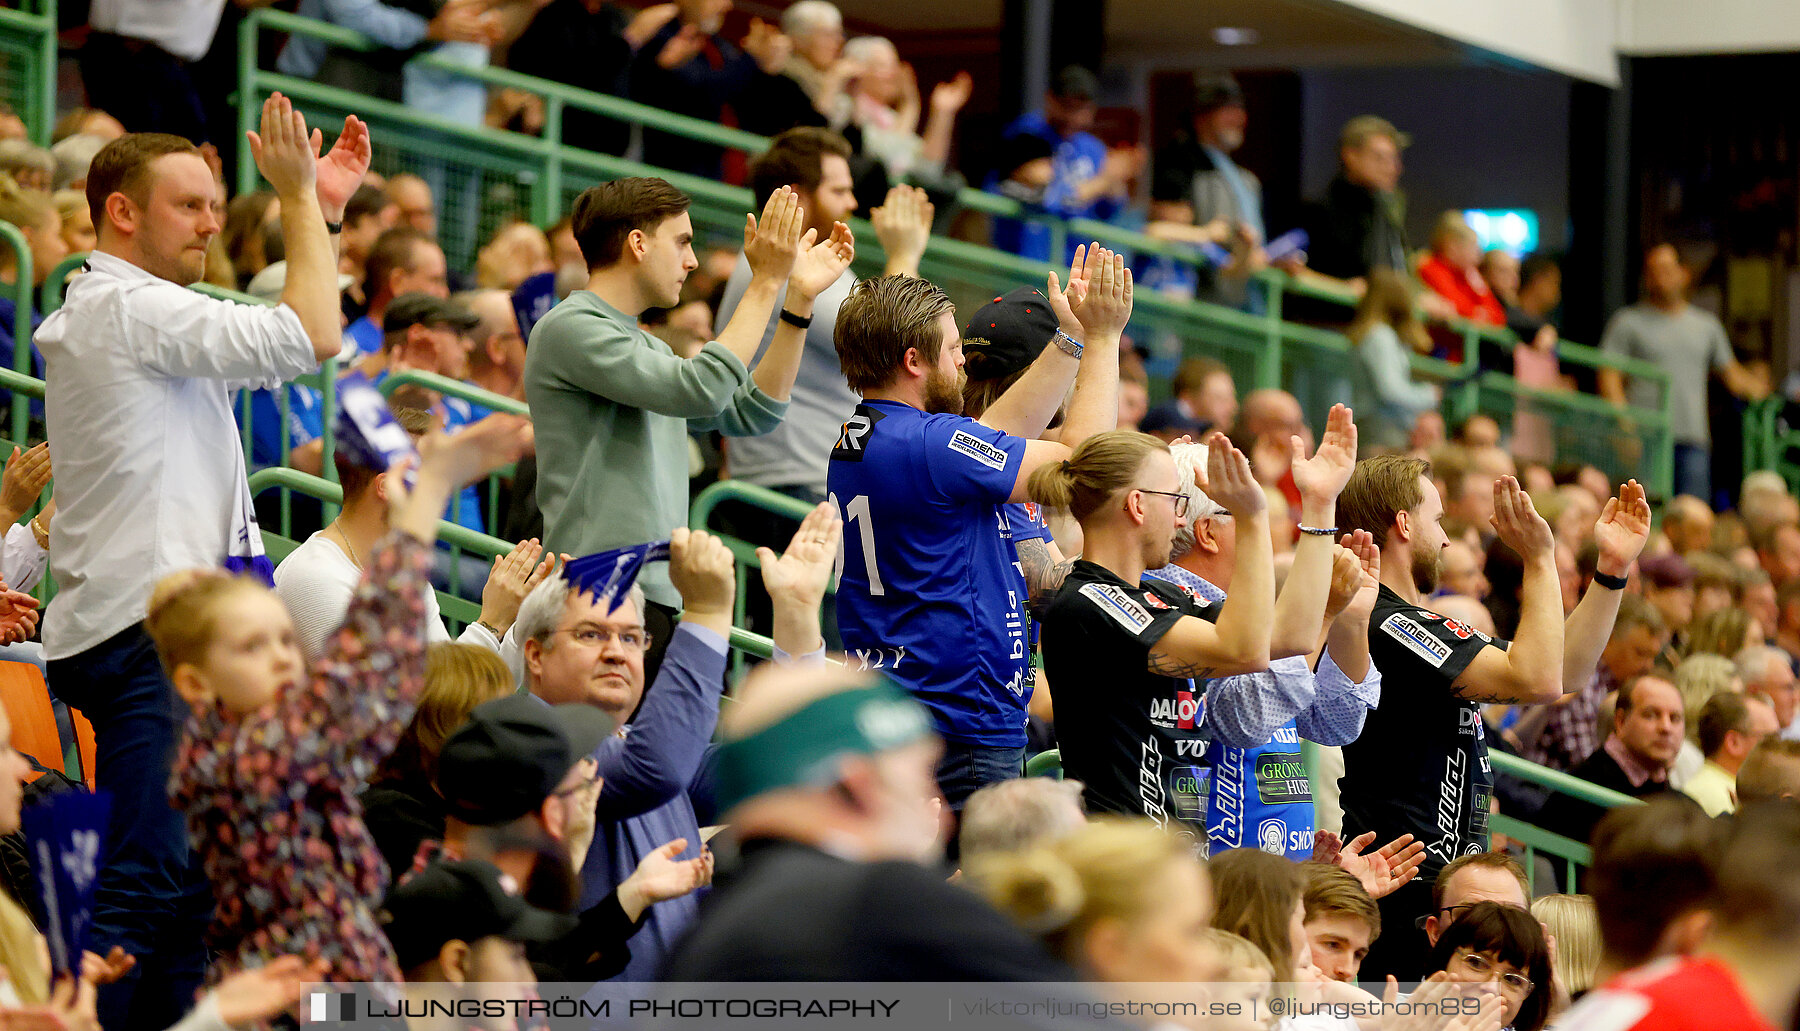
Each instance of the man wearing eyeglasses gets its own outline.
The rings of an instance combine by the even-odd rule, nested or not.
[[[653,641],[644,626],[645,594],[637,584],[609,611],[613,598],[574,589],[560,571],[539,585],[521,606],[513,631],[522,643],[528,686],[534,695],[554,705],[577,703],[599,708],[620,727],[594,754],[603,785],[595,811],[595,834],[582,866],[581,910],[588,910],[623,883],[652,851],[679,838],[689,843],[676,860],[698,859],[703,846],[691,791],[697,784],[718,717],[735,596],[734,558],[717,537],[679,527],[671,534],[668,576],[684,606],[651,690],[646,691],[645,656]],[[777,662],[823,656],[818,616],[842,526],[823,504],[808,515],[783,556],[762,551],[762,580],[771,597]],[[631,944],[632,958],[619,979],[631,982],[653,981],[665,955],[696,919],[698,898],[687,895],[651,906]]]
[[[1315,821],[1311,785],[1301,759],[1300,738],[1336,747],[1356,740],[1369,710],[1380,703],[1380,672],[1369,662],[1368,623],[1378,587],[1379,553],[1371,541],[1362,540],[1360,554],[1349,547],[1338,548],[1324,611],[1327,638],[1314,666],[1307,655],[1273,659],[1268,671],[1221,678],[1203,685],[1213,734],[1205,757],[1212,770],[1212,797],[1225,804],[1208,808],[1207,827],[1212,853],[1248,846],[1302,861],[1312,858]],[[1203,602],[1222,602],[1230,587],[1237,546],[1236,522],[1224,508],[1193,485],[1194,472],[1207,462],[1205,444],[1177,443],[1170,448],[1187,494],[1185,524],[1175,532],[1171,563],[1145,574],[1190,590]],[[1248,746],[1235,742],[1260,739]]]
[[[1523,868],[1510,854],[1495,852],[1479,852],[1456,859],[1441,870],[1432,884],[1433,912],[1418,919],[1417,926],[1423,930],[1428,943],[1434,946],[1446,927],[1478,902],[1492,902],[1521,909],[1528,908],[1530,895],[1528,878]],[[1403,929],[1399,933],[1411,935],[1414,931]]]
[[[1300,542],[1286,592],[1274,600],[1272,557],[1265,496],[1248,472],[1248,461],[1219,434],[1212,437],[1204,480],[1196,468],[1183,476],[1165,445],[1146,435],[1118,430],[1085,443],[1067,463],[1032,480],[1033,499],[1070,509],[1082,526],[1085,549],[1044,611],[1042,638],[1047,673],[1057,685],[1058,734],[1066,771],[1087,785],[1092,810],[1146,816],[1191,840],[1197,853],[1206,850],[1210,824],[1219,824],[1219,838],[1286,855],[1291,828],[1273,815],[1245,827],[1247,794],[1263,788],[1231,780],[1229,794],[1206,786],[1216,774],[1206,758],[1215,738],[1236,749],[1262,746],[1295,715],[1296,707],[1265,683],[1240,677],[1268,671],[1271,658],[1307,654],[1318,647],[1336,551],[1335,502],[1355,463],[1356,435],[1349,409],[1336,405],[1317,455],[1292,463],[1306,499],[1302,523],[1316,530]],[[1235,592],[1222,600],[1144,573],[1169,566],[1175,535],[1189,524],[1191,483],[1241,523],[1229,569]],[[1273,775],[1266,786],[1272,796],[1293,797],[1306,775]],[[1349,642],[1361,664],[1340,653],[1359,679],[1367,677],[1367,650]],[[1274,831],[1265,843],[1263,822]]]

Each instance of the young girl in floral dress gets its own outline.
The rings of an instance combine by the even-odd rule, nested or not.
[[[421,440],[416,484],[408,491],[401,467],[387,473],[394,532],[363,559],[364,575],[345,620],[308,673],[287,611],[275,593],[256,581],[206,569],[175,574],[158,584],[145,622],[170,678],[192,710],[170,785],[171,800],[185,812],[191,840],[212,884],[218,904],[209,938],[217,955],[208,982],[286,954],[325,961],[330,982],[400,981],[395,957],[372,912],[387,886],[387,871],[355,800],[380,760],[393,748],[424,683],[426,645],[424,600],[439,515],[457,489],[518,458],[530,434],[520,417],[495,416],[448,438],[436,433]]]

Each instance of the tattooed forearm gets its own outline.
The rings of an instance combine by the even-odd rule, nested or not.
[[[1153,651],[1148,656],[1148,670],[1159,675],[1177,678],[1189,678],[1197,680],[1213,680],[1217,669],[1194,662],[1187,662]]]
[[[1073,560],[1057,561],[1049,545],[1043,539],[1032,539],[1015,542],[1020,567],[1027,586],[1027,596],[1034,611],[1047,603],[1059,588],[1073,564]]]

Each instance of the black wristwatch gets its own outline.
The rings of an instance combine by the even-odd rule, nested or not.
[[[1613,576],[1596,571],[1593,576],[1593,582],[1599,586],[1614,590],[1624,590],[1628,582],[1626,577]]]
[[[812,324],[814,319],[810,316],[800,316],[783,308],[780,314],[781,321],[802,329],[808,329]]]

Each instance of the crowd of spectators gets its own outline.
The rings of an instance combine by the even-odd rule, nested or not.
[[[559,224],[498,226],[463,275],[436,239],[455,202],[429,170],[385,179],[369,171],[381,143],[352,115],[323,152],[288,99],[271,96],[247,145],[269,188],[227,200],[217,152],[85,110],[50,156],[1,154],[0,215],[24,235],[37,283],[70,253],[90,252],[55,312],[30,313],[48,443],[13,450],[0,483],[0,660],[37,664],[53,699],[93,724],[93,785],[112,794],[86,957],[53,969],[38,936],[61,933],[29,873],[10,871],[0,897],[0,1026],[222,1028],[290,1020],[310,984],[372,982],[419,1004],[527,993],[547,981],[895,980],[1073,982],[1101,1000],[1163,982],[1218,1003],[1292,994],[1319,1005],[1476,997],[1469,1020],[1360,1023],[1364,1029],[1793,1028],[1800,1004],[1800,503],[1774,474],[1753,474],[1723,508],[1705,476],[1706,375],[1749,397],[1767,387],[1697,307],[1673,248],[1648,255],[1645,300],[1614,319],[1605,349],[1688,371],[1677,429],[1679,495],[1655,512],[1644,488],[1528,445],[1543,428],[1477,416],[1445,428],[1434,387],[1411,382],[1405,354],[1447,346],[1428,322],[1448,313],[1515,330],[1517,374],[1556,377],[1556,264],[1484,253],[1454,213],[1415,263],[1394,198],[1406,136],[1378,117],[1353,120],[1304,253],[1269,254],[1256,177],[1232,161],[1246,128],[1243,92],[1228,78],[1202,84],[1188,135],[1157,157],[1156,234],[1224,257],[1190,288],[1218,304],[1260,305],[1254,272],[1272,264],[1355,293],[1353,403],[1310,414],[1285,390],[1240,392],[1227,364],[1193,357],[1154,409],[1128,331],[1139,279],[1126,257],[1094,241],[1054,255],[1031,220],[995,229],[1047,268],[1042,288],[1004,292],[965,316],[919,270],[944,194],[966,76],[921,93],[890,41],[849,39],[832,4],[805,0],[736,41],[720,35],[727,2],[663,4],[629,20],[609,4],[442,6],[433,15],[327,0],[310,12],[359,27],[396,52],[391,66],[288,51],[322,79],[336,66],[418,106],[462,101],[402,59],[427,41],[482,62],[494,46],[607,92],[651,91],[673,109],[773,136],[742,172],[756,197],[739,246],[699,251],[687,196],[662,178],[626,177],[585,189]],[[1106,217],[1128,202],[1143,156],[1092,135],[1099,83],[1075,68],[1005,134],[995,187],[1064,217]],[[325,473],[327,440],[342,507],[297,517],[294,550],[270,562],[245,474],[264,465]],[[803,503],[803,518],[730,514],[761,569],[748,576],[724,538],[686,526],[693,486],[725,475]],[[735,174],[723,153],[571,117],[564,132],[709,178]],[[1560,872],[1489,826],[1497,812],[1593,846],[1586,896],[1553,894]],[[439,377],[393,389],[378,430],[294,380],[338,359],[340,398],[410,371]],[[0,718],[0,838],[50,781]],[[1645,802],[1616,807],[1509,774],[1493,749]],[[740,683],[727,674],[734,620],[744,597],[774,656]],[[488,567],[437,544],[445,522],[518,542]],[[583,561],[659,544],[632,585],[611,590]],[[883,274],[859,278],[849,216],[870,203]],[[186,31],[160,68],[170,98],[200,40]],[[432,585],[476,603],[454,641]],[[1067,779],[1021,778],[1028,756],[1054,746]],[[181,288],[205,281],[249,291],[270,305],[238,305]],[[1349,1024],[1315,1012],[1266,1024],[1305,1031]],[[60,588],[42,618],[29,590],[48,568]],[[106,45],[137,61],[133,25],[111,24]],[[1601,391],[1623,402],[1637,385],[1603,374]]]

